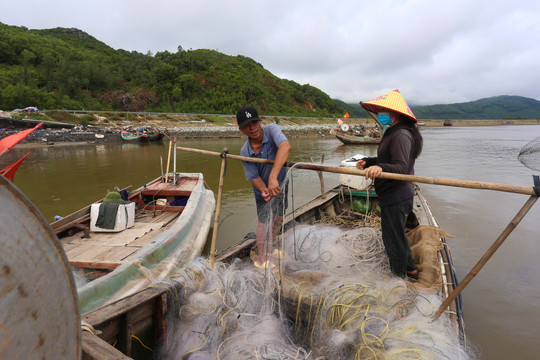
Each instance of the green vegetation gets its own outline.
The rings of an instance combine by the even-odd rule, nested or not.
[[[234,114],[243,105],[255,105],[262,115],[302,117],[342,117],[347,111],[353,119],[369,117],[359,104],[347,104],[339,100],[333,100],[326,94],[309,84],[301,85],[293,81],[277,78],[254,60],[243,56],[230,56],[211,50],[184,51],[180,45],[176,53],[159,52],[154,56],[114,49],[78,29],[59,28],[44,30],[29,30],[24,27],[10,26],[0,23],[0,109],[7,110],[35,106],[41,109],[88,109],[100,111],[145,111],[202,114]],[[410,106],[418,119],[540,119],[540,101],[517,96],[499,96],[465,103],[427,106]],[[70,114],[59,112],[48,116],[58,121],[71,122],[90,122],[91,118],[61,120]],[[116,113],[105,114],[111,121],[126,120],[123,115]],[[220,123],[221,118],[204,115],[209,122]]]
[[[351,117],[356,117],[363,118],[368,117],[368,113],[363,109],[359,103],[355,104],[348,104],[340,100],[338,100],[334,99],[337,105],[345,110],[345,112],[348,112]]]
[[[44,30],[29,30],[24,27],[10,26],[0,23],[0,109],[10,110],[34,105],[41,109],[77,109],[222,114],[235,114],[239,107],[249,104],[258,107],[262,115],[314,116],[339,116],[343,112],[329,96],[309,84],[301,85],[293,81],[278,78],[252,59],[242,56],[228,56],[213,50],[184,51],[179,45],[177,53],[159,52],[154,56],[122,50],[115,50],[80,30],[60,28]]]

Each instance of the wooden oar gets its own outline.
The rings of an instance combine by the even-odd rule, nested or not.
[[[217,197],[215,214],[214,225],[212,236],[210,252],[209,261],[211,266],[213,267],[214,263],[215,252],[219,221],[221,207],[221,203],[223,191],[224,181],[224,176],[226,164],[226,160],[228,148],[224,148],[223,154],[226,154],[222,158],[220,176],[219,180],[218,193]]]
[[[511,233],[517,226],[539,198],[535,195],[530,197],[517,214],[482,257],[466,276],[441,305],[433,318],[437,319],[462,291],[468,284],[478,273]]]
[[[390,173],[382,172],[379,178],[414,182],[448,186],[508,192],[529,195],[535,195],[534,189],[531,187],[485,182],[462,180],[446,179],[440,178]],[[286,162],[284,166],[309,170],[322,171],[345,174],[365,176],[366,171],[353,168],[338,167],[304,163],[298,164],[291,162]],[[252,162],[273,164],[273,160],[254,158],[228,154],[227,157],[230,159]],[[220,156],[220,153],[204,150],[181,147],[177,147],[178,150],[214,156]]]

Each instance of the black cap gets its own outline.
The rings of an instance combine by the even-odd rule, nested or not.
[[[246,126],[251,122],[254,121],[261,121],[258,114],[257,110],[253,107],[249,106],[245,106],[238,110],[236,117],[237,123],[240,129]]]

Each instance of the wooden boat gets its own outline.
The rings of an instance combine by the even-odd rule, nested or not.
[[[452,126],[452,121],[450,120],[446,120],[443,122],[443,126]]]
[[[149,131],[137,133],[130,132],[122,128],[121,134],[122,140],[130,142],[140,142],[144,143],[146,142],[161,141],[164,137],[165,134],[162,132],[157,132]]]
[[[381,140],[381,137],[377,137],[367,136],[359,134],[355,134],[351,132],[344,132],[339,130],[333,129],[329,132],[337,137],[336,138],[342,142],[343,144],[350,145],[373,144],[379,144]]]
[[[113,229],[101,227],[100,219],[103,200],[83,208],[52,223],[51,226],[62,244],[70,264],[74,269],[75,277],[84,282],[78,288],[79,305],[81,313],[141,290],[153,282],[166,277],[175,269],[200,254],[206,242],[208,232],[211,226],[215,203],[212,190],[205,189],[202,173],[170,173],[166,181],[161,177],[146,184],[129,194],[125,203],[119,205]],[[121,191],[126,195],[128,188]]]
[[[98,359],[105,359],[113,357],[131,356],[136,353],[139,358],[151,358],[152,354],[148,349],[159,348],[167,328],[172,326],[165,320],[172,313],[177,314],[179,310],[175,307],[177,290],[162,286],[148,288],[123,299],[83,314],[81,319],[102,333],[98,336],[88,332],[83,332],[83,349],[86,354]],[[428,263],[418,265],[422,269],[417,286],[426,285],[425,291],[435,294],[442,299],[446,298],[457,284],[452,263],[452,259],[444,238],[438,230],[436,220],[422,195],[418,190],[414,200],[414,215],[408,220],[413,232],[432,235],[427,241],[423,236],[416,237],[417,245],[428,241],[434,245],[429,254],[425,253],[421,258]],[[355,215],[351,210],[351,203],[343,200],[357,196],[376,204],[376,198],[369,192],[352,190],[343,186],[339,186],[296,209],[292,213],[286,216],[283,229],[286,234],[294,231],[299,224],[313,224],[321,222],[324,218],[347,213]],[[305,316],[303,324],[308,326],[318,312],[313,307],[319,300],[311,296],[307,288],[314,285],[315,280],[296,282],[290,279],[283,279],[282,290],[285,301],[289,319],[295,319],[294,312]],[[230,263],[238,259],[250,259],[255,240],[247,236],[244,240],[218,254],[215,258],[216,262]],[[461,304],[458,296],[444,315],[454,334],[459,334],[464,342]],[[364,221],[361,216],[352,221]],[[114,349],[108,344],[116,344]],[[424,270],[431,266],[431,271]]]

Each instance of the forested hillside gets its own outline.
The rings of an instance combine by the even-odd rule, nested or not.
[[[262,114],[275,115],[327,117],[341,117],[346,111],[353,117],[367,117],[366,113],[358,103],[349,104],[333,99],[315,87],[276,77],[254,60],[240,55],[230,56],[211,50],[183,50],[180,45],[176,54],[165,51],[153,55],[114,49],[80,30],[61,28],[42,30],[29,30],[24,27],[11,26],[0,23],[0,111],[33,106],[43,109],[76,109],[194,113],[234,114],[242,106],[249,104],[257,106]],[[465,103],[411,107],[418,119],[540,119],[540,101],[517,96],[498,96]]]
[[[80,30],[60,28],[45,30],[29,30],[24,27],[11,26],[0,23],[0,109],[7,110],[35,106],[41,109],[76,109],[233,114],[242,106],[249,104],[257,106],[262,114],[304,116],[341,116],[342,111],[329,96],[315,87],[276,77],[255,61],[243,56],[230,56],[211,50],[183,50],[179,45],[177,53],[161,52],[153,55],[114,49]]]

